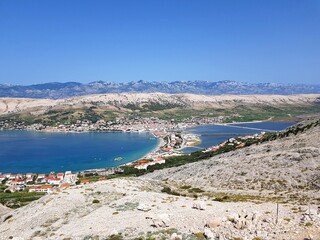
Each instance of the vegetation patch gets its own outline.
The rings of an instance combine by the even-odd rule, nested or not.
[[[180,193],[177,192],[172,190],[170,187],[165,186],[161,191],[161,192],[166,193],[171,195],[180,196]]]
[[[13,192],[15,193],[0,192],[0,203],[8,207],[13,208],[18,208],[22,206],[24,206],[31,202],[40,198],[45,195],[45,193],[29,192],[24,191],[22,192]]]
[[[256,203],[273,202],[278,202],[282,199],[279,197],[267,197],[259,195],[254,195],[238,194],[222,193],[217,193],[205,192],[207,193],[202,194],[211,198],[215,201],[224,202],[252,202]]]
[[[124,239],[122,235],[120,234],[114,234],[106,238],[106,240],[123,240]]]
[[[121,211],[130,211],[136,209],[139,205],[139,203],[137,202],[125,202],[124,204],[118,205],[112,205],[111,207],[115,208],[116,210],[120,212]]]

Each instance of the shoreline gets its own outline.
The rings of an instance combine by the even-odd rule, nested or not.
[[[163,139],[162,137],[158,137],[153,131],[144,130],[143,133],[147,133],[149,134],[158,140],[158,143],[155,148],[145,154],[141,157],[137,159],[132,160],[132,161],[115,166],[111,167],[100,168],[86,169],[75,171],[73,172],[77,174],[85,172],[92,172],[97,171],[95,172],[107,171],[112,169],[116,169],[124,166],[128,166],[133,165],[133,163],[142,159],[147,158],[151,155],[156,153],[156,152],[161,150],[161,146],[162,148],[166,143]],[[129,133],[134,133],[139,134],[139,132],[135,131],[114,131],[110,130],[104,131],[83,131],[79,132],[75,131],[44,131],[40,130],[24,129],[17,129],[5,130],[1,129],[0,131],[13,131],[18,130],[27,131],[31,131],[47,133],[106,133],[110,132]],[[263,121],[239,122],[229,123],[223,123],[205,124],[201,124],[194,126],[186,127],[183,131],[183,132],[189,132],[186,130],[196,127],[200,126],[221,125],[240,124],[251,123],[255,123],[268,122],[268,119]],[[181,145],[182,146],[178,149],[174,149],[174,151],[178,151],[182,154],[186,154],[182,152],[182,150],[187,148],[196,146],[202,143],[201,138],[199,142],[198,140],[195,145],[189,146],[185,144]],[[286,122],[292,122],[290,121],[283,121]],[[38,174],[40,173],[35,173]]]
[[[138,159],[136,159],[130,162],[123,164],[119,165],[118,167],[126,166],[130,166],[131,165],[135,162],[141,159],[144,159],[148,157],[146,156],[148,156],[154,152],[159,151],[162,146],[163,146],[162,144],[164,143],[163,139],[157,137],[152,133],[151,133],[154,138],[156,138],[158,141],[158,143],[155,148],[154,148],[150,151]]]

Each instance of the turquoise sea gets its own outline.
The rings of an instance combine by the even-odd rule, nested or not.
[[[90,169],[110,167],[121,165],[138,159],[154,149],[158,145],[158,140],[148,133],[101,132],[89,133],[48,133],[28,131],[0,131],[0,172],[21,173],[31,172],[36,173],[63,172],[68,170],[75,171]],[[114,161],[118,157],[122,157],[121,161]]]
[[[192,128],[186,130],[187,133],[192,133],[200,135],[201,142],[202,143],[194,147],[190,147],[183,149],[183,153],[191,153],[197,151],[201,149],[207,148],[220,143],[230,138],[240,136],[246,135],[250,135],[264,131],[266,132],[271,131],[279,131],[284,129],[295,124],[294,122],[253,122],[251,123],[243,123],[223,125],[203,125]]]
[[[148,133],[99,132],[83,133],[48,133],[28,131],[0,131],[0,172],[22,173],[31,172],[36,173],[63,172],[69,170],[76,171],[117,166],[139,159],[149,152],[156,148],[158,140]],[[190,153],[222,142],[229,138],[237,136],[258,133],[262,131],[278,131],[294,124],[285,122],[263,122],[259,123],[238,124],[226,125],[204,125],[185,130],[188,132],[199,134],[202,142],[195,147],[185,148],[182,152]],[[119,161],[114,160],[119,157],[123,158]]]

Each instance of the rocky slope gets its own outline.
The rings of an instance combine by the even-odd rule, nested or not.
[[[160,182],[147,180],[126,178],[128,179],[115,179],[84,186],[73,187],[54,194],[48,195],[22,208],[11,211],[1,216],[0,231],[0,239],[202,239],[203,235],[208,239],[297,239],[319,239],[320,218],[315,205],[310,205],[310,215],[308,207],[294,204],[280,204],[277,218],[276,202],[266,202],[258,204],[251,202],[220,202],[208,197],[200,197],[196,199],[190,197],[174,196],[160,192]]]
[[[291,96],[278,95],[225,95],[213,96],[207,95],[185,94],[148,93],[122,93],[120,94],[112,94],[90,95],[57,100],[43,99],[19,98],[0,98],[0,115],[5,114],[27,112],[34,112],[34,114],[40,114],[51,110],[85,108],[93,107],[98,108],[116,110],[114,109],[135,110],[139,110],[147,109],[151,110],[156,107],[163,109],[181,108],[198,109],[220,109],[243,108],[253,106],[259,107],[263,106],[284,107],[288,106],[301,107],[314,105],[320,102],[320,94],[290,95]]]
[[[119,83],[99,81],[87,84],[83,84],[75,82],[59,83],[47,83],[24,86],[0,84],[0,97],[16,97],[23,98],[27,97],[36,98],[64,98],[92,94],[114,93],[133,92],[143,92],[147,93],[152,92],[161,92],[174,94],[179,93],[189,93],[210,95],[231,94],[278,94],[282,95],[293,94],[303,94],[320,93],[320,85],[293,84],[260,83],[256,84],[232,81],[221,81],[217,82],[203,81],[196,80],[196,81],[153,82],[152,82],[140,80],[141,81],[135,81],[123,83]]]
[[[114,179],[82,186],[75,186],[44,197],[26,206],[16,210],[0,209],[0,239],[203,239],[204,235],[208,239],[275,239],[285,239],[289,240],[320,239],[320,213],[318,207],[320,203],[319,183],[320,173],[320,144],[318,140],[320,136],[320,127],[318,126],[301,133],[270,142],[214,157],[208,160],[159,171],[137,178]]]
[[[207,191],[234,192],[244,192],[257,195],[270,194],[279,196],[280,193],[284,201],[320,204],[320,142],[318,141],[320,134],[320,126],[318,125],[305,132],[268,142],[259,145],[255,145],[235,151],[219,155],[208,160],[154,172],[145,176],[143,178],[165,181],[163,180],[177,181],[185,185],[200,186]]]

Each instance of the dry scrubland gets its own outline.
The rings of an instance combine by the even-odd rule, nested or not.
[[[237,191],[266,196],[274,195],[281,196],[284,200],[293,201],[311,202],[320,204],[319,192],[320,186],[320,129],[319,126],[298,135],[272,141],[216,156],[211,159],[161,171],[144,176],[148,179],[174,181],[180,182],[186,185],[201,186],[205,189],[211,191]],[[299,199],[300,193],[307,194]],[[319,199],[317,201],[313,198],[316,194]],[[306,197],[310,194],[310,198]]]
[[[45,99],[11,98],[0,98],[0,115],[2,114],[28,112],[32,112],[35,114],[42,114],[47,111],[54,109],[79,108],[94,106],[101,108],[113,110],[124,108],[131,104],[138,106],[142,106],[146,104],[154,103],[162,105],[169,105],[171,108],[176,107],[187,107],[195,109],[212,108],[212,109],[233,108],[238,106],[255,105],[279,106],[283,105],[300,106],[305,106],[319,102],[320,95],[319,94],[283,95],[224,95],[216,96],[189,94],[176,94],[154,93],[122,93],[120,94],[108,94],[90,95],[57,100]]]
[[[318,210],[320,203],[319,183],[320,179],[320,130],[319,126],[300,134],[273,141],[220,155],[207,160],[178,167],[159,171],[137,178],[114,179],[82,186],[75,186],[60,192],[46,196],[24,207],[14,210],[1,207],[0,239],[145,239],[214,239],[266,239],[314,239],[320,239],[320,214]],[[279,212],[277,218],[277,203],[279,203]]]

